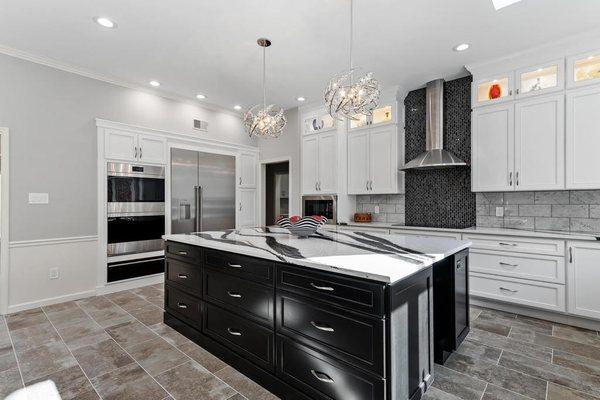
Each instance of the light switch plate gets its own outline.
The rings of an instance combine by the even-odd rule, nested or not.
[[[504,207],[496,207],[496,212],[495,210],[496,217],[503,217],[504,215]]]
[[[374,208],[374,212],[375,214],[379,214],[380,212],[380,208],[379,206],[375,206]]]
[[[29,204],[48,204],[49,202],[49,194],[47,193],[29,193],[28,198]]]

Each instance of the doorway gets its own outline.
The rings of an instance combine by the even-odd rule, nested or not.
[[[266,164],[265,169],[265,226],[275,225],[277,219],[280,215],[289,216],[290,210],[290,190],[289,167],[289,161]]]

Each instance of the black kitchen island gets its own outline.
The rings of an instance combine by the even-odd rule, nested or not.
[[[340,400],[399,399],[419,399],[432,381],[434,356],[433,298],[434,270],[437,266],[454,270],[457,263],[466,263],[467,242],[448,239],[359,232],[320,232],[308,238],[297,238],[278,228],[254,228],[235,231],[205,232],[188,235],[166,235],[165,306],[165,323],[182,333],[283,399],[336,399]]]

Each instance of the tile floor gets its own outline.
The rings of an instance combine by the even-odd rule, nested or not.
[[[0,317],[0,399],[21,400],[72,399],[215,400],[272,400],[276,397],[197,345],[162,323],[163,285],[154,285],[128,291],[45,307]],[[595,332],[503,312],[471,307],[472,330],[458,352],[452,355],[444,366],[435,366],[436,379],[424,398],[431,400],[517,400],[600,399],[600,335]],[[51,390],[58,390],[60,397],[50,397]]]

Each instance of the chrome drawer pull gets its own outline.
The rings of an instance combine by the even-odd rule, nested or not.
[[[228,263],[228,266],[232,268],[242,268],[243,266],[238,264],[234,264]]]
[[[230,297],[237,298],[242,298],[242,295],[240,293],[229,291],[227,291],[227,292]]]
[[[507,288],[501,287],[499,287],[500,290],[512,293],[516,293],[519,291],[517,290],[512,290]]]
[[[187,256],[188,254],[188,252],[186,251],[178,251],[178,254],[181,255]]]
[[[187,279],[188,277],[188,275],[184,274],[178,274],[178,278],[183,279]]]
[[[325,286],[321,286],[314,284],[316,283],[311,282],[310,284],[313,288],[324,291],[334,291],[334,289],[333,287]]]
[[[517,246],[517,244],[511,243],[499,242],[499,245],[504,246]]]
[[[241,336],[242,334],[241,332],[235,329],[229,328],[227,328],[227,330],[230,335],[237,336]]]
[[[321,372],[316,371],[312,369],[311,368],[311,372],[314,377],[320,381],[328,383],[334,383],[334,381],[332,378],[325,374]]]
[[[518,264],[512,264],[504,262],[500,262],[498,263],[502,266],[513,267],[518,267]]]
[[[334,328],[330,327],[329,326],[320,324],[314,321],[310,321],[311,325],[317,329],[328,332],[334,332]]]
[[[177,307],[182,309],[186,309],[188,308],[187,304],[183,303],[177,303]]]

